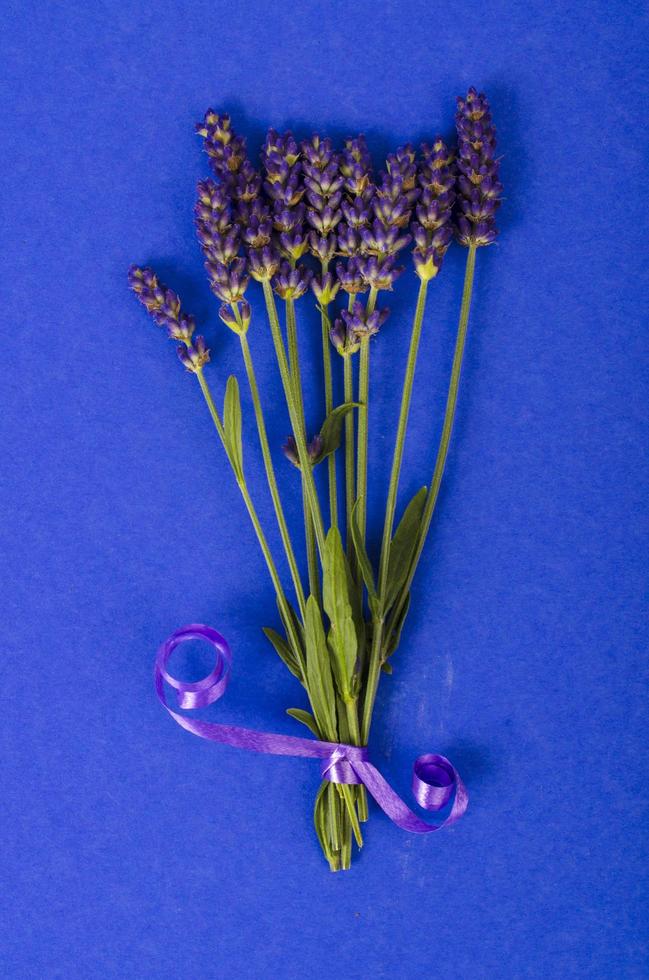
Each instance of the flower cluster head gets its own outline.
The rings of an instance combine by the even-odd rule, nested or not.
[[[302,266],[298,267],[292,267],[289,262],[283,262],[272,281],[274,291],[284,300],[294,300],[299,298],[304,295],[308,288],[312,277],[311,271]]]
[[[311,281],[311,287],[320,307],[327,307],[336,297],[340,289],[340,282],[336,280],[330,271],[319,276],[314,276]]]
[[[317,433],[307,445],[307,451],[311,464],[316,464],[320,460],[324,447],[323,441],[321,436]],[[294,436],[290,435],[282,447],[283,453],[290,462],[299,469],[301,466],[296,442]]]
[[[423,144],[421,148],[421,159],[418,171],[418,181],[421,191],[415,212],[416,220],[411,227],[415,245],[413,256],[415,270],[420,278],[427,281],[435,277],[441,268],[443,258],[452,238],[452,211],[455,200],[456,173],[455,168],[455,155],[438,136],[431,145]]]
[[[376,335],[390,313],[387,308],[369,313],[361,302],[355,302],[351,311],[341,311],[341,316],[335,322],[330,332],[330,339],[337,352],[342,356],[349,356],[358,350],[363,339]]]
[[[481,246],[491,244],[496,238],[495,214],[499,206],[502,190],[499,180],[499,162],[496,157],[496,133],[486,96],[472,87],[465,98],[457,98],[456,124],[458,136],[458,203],[457,232],[459,241],[466,246]]]
[[[181,362],[190,373],[199,373],[204,365],[210,360],[210,352],[207,348],[204,338],[199,335],[195,339],[192,345],[185,347],[179,347],[177,350],[178,356]]]
[[[192,316],[183,312],[180,299],[176,293],[160,282],[151,268],[132,265],[128,272],[128,282],[130,287],[158,325],[166,327],[170,338],[182,342],[183,346],[178,348],[178,354],[181,361],[189,371],[197,373],[210,358],[210,353],[202,336],[198,335],[194,337],[195,321]]]

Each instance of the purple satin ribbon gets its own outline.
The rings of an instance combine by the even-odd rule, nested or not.
[[[154,673],[157,696],[164,707],[180,726],[202,738],[261,753],[322,759],[321,776],[334,783],[363,784],[384,811],[397,826],[409,832],[423,834],[436,831],[457,821],[465,813],[468,803],[468,794],[456,769],[443,755],[428,754],[417,757],[413,767],[412,791],[420,806],[427,811],[440,810],[455,794],[451,811],[441,824],[431,825],[421,820],[402,800],[370,761],[367,747],[361,747],[257,731],[239,727],[193,720],[171,709],[166,701],[164,681],[175,689],[179,706],[186,709],[205,707],[222,697],[228,686],[232,662],[232,656],[228,643],[216,630],[201,624],[192,624],[175,631],[160,647],[157,654]],[[170,657],[179,644],[193,640],[208,641],[216,650],[216,662],[211,672],[200,681],[191,683],[177,680],[166,669]]]

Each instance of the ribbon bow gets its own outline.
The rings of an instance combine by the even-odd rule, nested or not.
[[[452,809],[441,824],[429,824],[420,819],[404,802],[370,761],[368,748],[257,731],[240,727],[194,720],[173,710],[166,701],[164,681],[175,689],[179,707],[186,709],[205,707],[222,697],[228,686],[233,657],[227,642],[216,630],[201,624],[192,624],[179,629],[164,641],[157,653],[154,672],[156,692],[161,703],[178,724],[190,732],[205,739],[261,753],[322,759],[321,776],[334,783],[363,784],[383,810],[397,826],[409,832],[423,834],[436,831],[457,821],[465,813],[468,803],[468,794],[456,769],[444,756],[433,754],[419,755],[413,766],[412,791],[420,806],[427,811],[438,811],[454,797]],[[205,640],[212,645],[216,653],[215,667],[199,682],[181,682],[167,672],[167,663],[178,644],[191,640]]]

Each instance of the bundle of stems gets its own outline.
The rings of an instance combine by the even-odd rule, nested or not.
[[[205,374],[209,351],[175,292],[160,283],[152,269],[132,266],[129,283],[156,322],[180,343],[179,358],[197,381],[254,528],[274,588],[283,632],[268,628],[263,631],[285,664],[304,687],[310,708],[288,708],[288,713],[323,741],[366,746],[381,675],[391,673],[390,659],[398,646],[409,605],[411,586],[431,525],[450,444],[470,311],[477,249],[496,239],[494,217],[500,198],[494,131],[486,98],[471,88],[457,110],[458,147],[450,150],[440,138],[416,151],[409,145],[388,156],[385,169],[375,181],[363,137],[347,140],[341,153],[317,135],[298,146],[291,134],[270,130],[263,149],[261,173],[247,159],[244,140],[233,132],[229,118],[209,110],[199,127],[217,179],[200,182],[195,218],[212,288],[221,301],[220,318],[238,337],[270,495],[290,576],[290,584],[283,582],[245,476],[239,384],[235,376],[228,377],[221,414]],[[406,504],[395,530],[400,479],[416,368],[429,290],[453,237],[468,250],[455,349],[439,445],[431,460],[430,481]],[[397,423],[378,563],[374,566],[366,546],[371,345],[389,311],[377,308],[380,293],[391,289],[400,271],[395,256],[414,238],[413,266],[419,281]],[[251,308],[245,296],[251,277],[260,282],[291,429],[284,452],[300,473],[307,568],[303,576],[283,507],[250,343]],[[324,855],[333,871],[350,868],[353,840],[362,847],[361,824],[369,818],[365,787],[323,780],[315,802],[315,826]],[[307,429],[299,351],[296,303],[311,286],[320,313],[324,386],[323,423],[311,439]],[[335,407],[333,355],[341,357],[345,402]],[[322,504],[313,470],[326,459],[328,495]],[[344,485],[338,487],[336,453],[344,452]],[[338,318],[332,312],[339,292],[348,296]],[[317,277],[303,259],[310,254],[320,263]]]

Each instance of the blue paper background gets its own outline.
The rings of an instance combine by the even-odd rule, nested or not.
[[[420,2],[138,2],[8,3],[2,16],[2,280],[4,335],[2,363],[2,655],[4,950],[7,977],[359,978],[646,977],[646,852],[640,832],[647,805],[646,722],[647,368],[645,247],[646,21],[636,3],[472,2],[443,6]],[[447,475],[394,676],[380,688],[373,745],[376,761],[404,793],[413,756],[427,750],[450,754],[470,785],[471,810],[455,829],[423,840],[403,834],[374,809],[364,851],[349,875],[329,875],[310,827],[317,772],[309,761],[256,757],[193,739],[167,719],[152,695],[151,670],[155,646],[175,627],[191,620],[211,622],[232,640],[235,677],[219,719],[298,734],[283,708],[301,703],[300,692],[259,633],[277,617],[256,544],[192,380],[125,287],[128,262],[152,262],[197,314],[215,351],[210,376],[218,392],[239,361],[237,340],[218,324],[191,225],[195,182],[208,168],[192,126],[208,105],[229,109],[256,154],[268,123],[307,135],[316,127],[338,137],[364,129],[377,162],[390,146],[451,131],[455,97],[471,84],[487,89],[498,125],[505,192],[499,247],[481,251],[460,405]],[[430,295],[402,496],[429,478],[443,404],[459,304],[464,253],[456,246]],[[374,346],[371,461],[374,529],[383,501],[415,281],[408,273],[392,298],[393,315]],[[250,332],[276,444],[287,429],[266,329],[260,316]],[[304,312],[301,334],[317,380],[310,394],[310,418],[319,421],[318,324]],[[267,524],[271,523],[246,395],[247,469]],[[283,486],[298,516],[295,473],[279,458]]]

